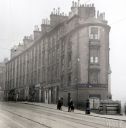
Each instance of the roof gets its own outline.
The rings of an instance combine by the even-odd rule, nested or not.
[[[94,17],[89,17],[86,21],[85,19],[85,23],[96,23],[103,24],[107,24],[107,21],[105,20],[100,20]]]

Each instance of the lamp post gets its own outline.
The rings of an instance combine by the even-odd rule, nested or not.
[[[80,56],[79,49],[80,51],[79,38],[79,31],[78,29],[77,36],[77,48],[76,61],[76,82],[77,96],[77,109],[78,107],[78,93],[79,79],[79,68],[80,60]],[[79,25],[79,24],[78,23],[78,25]]]
[[[77,61],[77,66],[76,79],[76,83],[77,95],[77,109],[78,107],[78,91],[79,79],[79,66],[80,58],[78,56]]]
[[[88,60],[88,88],[90,84],[90,40],[89,42],[89,46],[87,47],[89,47]]]

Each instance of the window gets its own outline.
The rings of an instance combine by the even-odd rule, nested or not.
[[[90,83],[93,84],[98,84],[99,79],[98,78],[99,72],[94,70],[95,71],[90,71],[90,77],[89,75],[90,79]]]
[[[56,78],[58,81],[59,77],[59,63],[57,63],[56,66]]]
[[[61,41],[61,50],[62,52],[65,51],[65,42],[63,41]]]
[[[93,57],[90,57],[90,63],[93,63]]]
[[[68,73],[68,86],[70,86],[71,82],[71,73]]]
[[[98,63],[98,57],[95,57],[95,63]]]
[[[68,46],[67,46],[69,50],[72,50],[72,41],[68,41]]]
[[[93,64],[99,64],[99,48],[91,48],[90,51],[90,63]]]
[[[72,57],[72,53],[70,52],[68,52],[68,67],[72,66],[71,65]]]
[[[90,63],[94,63],[97,64],[98,62],[98,57],[94,56],[91,56],[90,59]]]
[[[99,39],[99,31],[98,27],[94,26],[95,27],[90,27],[89,30],[89,38],[92,39]]]
[[[61,64],[62,72],[64,69],[65,63],[65,59],[63,54],[61,57]]]
[[[64,83],[64,75],[62,73],[61,78],[61,87],[63,87]]]

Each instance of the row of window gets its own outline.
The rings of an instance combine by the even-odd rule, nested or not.
[[[99,56],[100,48],[95,46],[94,48],[92,45],[91,49],[89,46],[90,50],[90,64],[99,64]],[[89,28],[89,39],[99,40],[100,38],[100,29],[96,26],[92,26],[90,27]],[[100,72],[95,69],[90,71],[89,72],[89,83],[94,84],[98,84],[99,83],[99,79],[100,75],[99,77]],[[94,44],[93,42],[92,44]]]
[[[61,41],[59,45],[56,41],[56,38],[53,38],[49,40],[51,41],[47,41],[47,38],[45,41],[41,41],[41,43],[31,49],[24,55],[17,57],[17,59],[15,59],[15,62],[13,61],[8,64],[7,71],[8,72],[7,75],[8,76],[7,79],[8,81],[16,76],[14,75],[15,71],[17,76],[19,77],[24,75],[28,73],[29,70],[29,73],[33,71],[34,70],[32,69],[37,70],[37,67],[41,67],[41,65],[52,64],[52,60],[54,63],[54,58],[56,58],[55,63],[57,60],[57,63],[61,62],[61,69],[62,70],[64,70],[65,62],[65,41]],[[93,64],[98,64],[99,62],[99,49],[97,48],[94,48],[90,49],[90,63]],[[89,32],[89,38],[92,39],[99,39],[100,35],[100,31],[99,28],[94,26],[95,27],[90,27]],[[68,65],[66,66],[70,66],[71,65],[72,55],[72,43],[70,40],[67,45],[68,49],[67,55]],[[71,81],[71,75],[69,75],[68,80],[69,81]],[[58,54],[60,54],[59,52],[61,49],[61,56]],[[60,70],[58,67],[57,70],[59,70]],[[60,58],[60,62],[59,60],[58,58]],[[46,62],[48,59],[48,63]],[[26,73],[24,74],[24,72],[28,72]],[[55,70],[54,72],[56,72]],[[60,71],[56,71],[58,72]]]
[[[27,52],[26,55],[19,56],[19,57],[10,63],[7,64],[7,81],[10,81],[11,79],[15,79],[15,75],[16,76],[19,78],[21,77],[19,76],[24,76],[28,73],[32,74],[33,71],[35,71],[39,73],[40,75],[39,71],[37,71],[41,65],[40,63],[42,62],[42,66],[43,65],[47,64],[45,68],[50,67],[52,69],[51,67],[57,63],[59,63],[61,62],[61,67],[62,69],[65,65],[65,43],[61,43],[61,51],[62,51],[61,55],[63,55],[62,57],[58,54],[60,54],[59,46],[58,49],[54,49],[57,51],[53,51],[50,49],[53,52],[46,51],[48,52],[46,52],[39,48],[37,49],[33,48],[34,50],[30,52]],[[49,69],[48,75],[52,74],[53,71],[52,79],[51,77],[49,77],[49,81],[55,80],[57,76],[59,80],[59,73],[61,69],[59,67],[60,65],[58,64],[56,69],[50,70]],[[46,73],[44,69],[40,71],[44,74],[41,76],[43,79],[44,82],[45,80],[45,75]],[[71,55],[69,52],[67,55],[69,60],[67,62],[69,63],[71,60]],[[36,80],[37,75],[36,75],[32,78],[35,82]],[[46,54],[48,54],[48,59],[48,63],[46,62],[47,60],[45,60],[46,58]],[[24,77],[28,79],[27,80],[31,78],[26,77]],[[31,77],[31,75],[28,76]],[[56,76],[55,78],[53,77]],[[53,60],[53,64],[52,62]],[[55,60],[55,64],[54,62]],[[41,52],[43,53],[40,53]]]

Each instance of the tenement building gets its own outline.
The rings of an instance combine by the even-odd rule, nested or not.
[[[34,32],[34,40],[25,37],[23,41],[28,43],[31,42],[30,45],[17,54],[13,54],[15,55],[6,63],[6,86],[5,93],[8,100],[23,100],[38,101],[48,103],[55,103],[59,97],[63,97],[64,101],[64,104],[67,104],[68,97],[72,98],[75,104],[83,103],[85,99],[95,97],[101,99],[108,99],[111,95],[110,91],[109,78],[109,71],[110,67],[109,62],[109,35],[110,27],[105,19],[105,13],[96,12],[95,9],[94,4],[84,5],[74,2],[73,1],[70,14],[65,16],[64,13],[61,13],[59,8],[54,10],[50,15],[50,22],[47,18],[43,20],[41,26],[41,31],[36,25]]]

